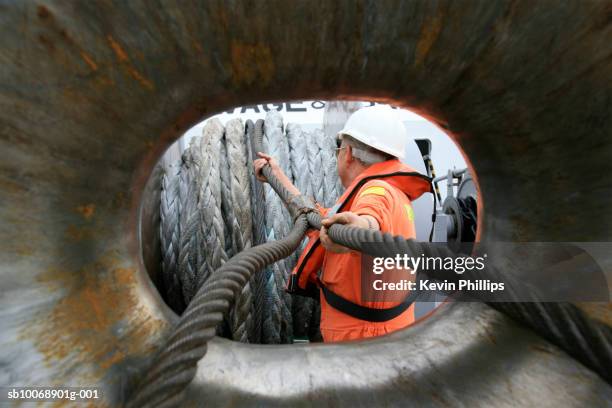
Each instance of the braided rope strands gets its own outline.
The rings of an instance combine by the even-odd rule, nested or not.
[[[255,179],[254,169],[252,164],[248,166],[252,198],[251,203],[253,245],[258,245],[266,242],[265,215],[265,196],[263,184]],[[259,273],[255,274],[251,280],[253,297],[252,312],[253,319],[252,324],[252,332],[250,338],[253,343],[262,343],[262,323],[267,294],[266,287],[271,270],[267,268]],[[262,134],[263,121],[258,121],[256,125],[248,119],[245,126],[248,156],[251,162],[257,158],[256,154],[257,150],[255,146],[255,138],[254,134],[256,126],[259,128],[259,133]]]
[[[224,241],[225,244],[224,249],[227,256],[229,259],[234,253],[232,246],[231,232],[233,223],[235,222],[235,218],[231,194],[231,180],[226,143],[226,137],[223,133],[219,146],[219,170],[220,178],[221,206],[223,223]]]
[[[179,193],[180,185],[180,176],[181,172],[180,163],[176,163],[166,167],[162,179],[162,187],[160,203],[160,240],[162,251],[162,275],[166,293],[167,300],[169,305],[175,312],[179,313],[183,311],[185,307],[183,301],[182,290],[179,278],[178,267],[180,239],[180,224],[179,220],[180,208],[180,197]]]
[[[221,148],[221,140],[224,129],[219,119],[210,119],[205,124],[200,142],[200,150],[203,158],[200,171],[201,184],[198,196],[198,207],[200,215],[200,229],[203,239],[202,245],[206,256],[199,265],[197,279],[198,287],[207,280],[213,272],[227,260],[227,256],[225,252],[225,240],[224,223],[221,208],[222,203],[221,192],[220,156]]]
[[[321,170],[323,166],[322,158],[320,152],[320,146],[316,138],[316,135],[312,132],[305,132],[304,134],[306,138],[308,159],[309,178],[311,182],[313,194],[313,199],[322,204],[325,198],[324,187],[323,174]]]
[[[221,200],[220,203],[221,214],[223,223],[222,226],[224,247],[223,248],[227,259],[233,255],[231,233],[232,225],[236,222],[233,210],[230,183],[230,173],[227,155],[225,135],[223,133],[219,145],[219,159],[218,163],[219,167]],[[218,335],[225,337],[236,339],[240,338],[242,333],[237,332],[241,330],[239,324],[235,324],[232,331],[231,314],[224,318],[223,324],[218,327]]]
[[[294,311],[294,297],[287,293],[285,289],[292,270],[297,262],[297,251],[282,260],[285,268],[280,268],[280,273],[277,277],[277,286],[284,303],[287,307],[284,310],[286,313],[283,321],[281,337],[283,343],[292,343],[294,336],[293,329],[294,325],[293,321]],[[283,121],[282,117],[278,111],[272,111],[267,114],[267,121],[270,121],[277,136],[278,140],[280,156],[279,157],[279,165],[290,180],[296,179],[293,173],[291,150],[286,132],[283,131]],[[292,219],[287,208],[281,200],[283,214],[287,230],[291,227]]]
[[[340,190],[338,189],[339,181],[337,166],[337,161],[335,153],[335,144],[334,139],[327,137],[322,130],[316,129],[314,132],[314,138],[319,146],[319,150],[322,164],[322,169],[323,199],[322,203],[324,207],[332,207],[340,195]]]
[[[273,344],[288,342],[286,337],[288,323],[291,319],[290,300],[284,292],[285,261],[280,261],[271,266],[271,273],[266,284],[266,302],[264,310],[262,333],[264,343]],[[260,143],[264,148],[257,150],[266,152],[279,161],[280,168],[287,167],[288,157],[288,147],[283,149],[282,119],[277,111],[272,111],[267,114]],[[280,198],[269,185],[264,185],[265,197],[265,215],[266,241],[270,242],[285,234],[288,226],[288,215]],[[255,138],[259,136],[257,127]]]
[[[326,142],[332,143],[332,150],[336,147],[334,143],[337,133],[343,129],[346,122],[351,115],[362,107],[364,103],[357,101],[326,101],[325,106],[323,120],[323,130]],[[339,177],[336,177],[336,189],[338,192],[338,196],[342,194],[344,188],[341,183]]]
[[[252,275],[266,266],[287,256],[297,248],[307,228],[307,219],[303,215],[297,218],[293,228],[285,238],[250,248],[236,255],[217,270],[211,276],[198,291],[179,320],[175,330],[155,359],[147,374],[128,403],[129,408],[152,407],[174,407],[180,404],[182,392],[195,376],[198,361],[206,354],[207,344],[215,335],[215,329],[230,308],[234,299]]]
[[[286,127],[286,134],[289,146],[290,156],[290,162],[293,178],[293,182],[297,189],[305,196],[312,197],[312,187],[309,175],[310,170],[309,165],[307,147],[307,141],[301,126],[289,122]],[[295,337],[308,337],[309,328],[315,308],[315,301],[311,298],[300,296],[294,296],[292,306],[293,328]],[[306,245],[305,239],[300,246],[298,252],[301,253]]]
[[[232,205],[232,222],[229,227],[231,240],[232,253],[237,254],[252,246],[252,234],[253,224],[251,216],[250,184],[248,168],[249,164],[246,147],[244,126],[240,119],[234,119],[227,122],[225,136],[230,178],[230,189]],[[237,299],[230,315],[230,324],[233,339],[247,343],[249,335],[252,331],[252,296],[251,283],[255,280],[253,276],[243,288],[240,295]]]
[[[309,165],[309,157],[307,151],[307,141],[301,126],[289,122],[286,127],[286,135],[288,142],[290,157],[290,165],[294,183],[298,190],[305,196],[312,197],[312,186],[310,182],[309,175],[310,170]]]
[[[349,117],[356,111],[363,107],[363,102],[355,101],[326,101],[325,104],[323,119],[323,130],[326,138],[334,140],[338,132],[342,130]]]
[[[199,150],[196,146],[197,140],[192,140],[191,144],[185,151],[182,156],[183,165],[180,174],[180,185],[179,190],[180,208],[179,227],[181,232],[180,236],[179,255],[179,279],[181,283],[184,303],[187,305],[195,293],[196,289],[197,259],[200,250],[199,239],[199,213],[197,207],[197,202],[199,187],[198,183],[199,177],[199,161],[194,158],[199,155]]]

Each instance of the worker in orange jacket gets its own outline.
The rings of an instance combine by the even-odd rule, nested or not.
[[[331,209],[318,208],[324,217],[321,230],[308,232],[309,241],[290,277],[287,290],[295,294],[320,296],[321,306],[321,333],[325,342],[334,342],[378,336],[406,327],[414,322],[414,306],[413,302],[363,301],[361,294],[361,254],[332,242],[326,230],[335,223],[376,230],[415,239],[414,213],[410,202],[426,192],[431,192],[431,180],[400,161],[404,156],[408,136],[405,128],[390,107],[376,106],[361,109],[353,113],[337,136],[337,164],[339,177],[346,190]],[[263,153],[258,153],[259,157],[254,163],[257,179],[267,182],[260,170],[267,164],[285,187],[294,195],[300,194],[273,158]]]

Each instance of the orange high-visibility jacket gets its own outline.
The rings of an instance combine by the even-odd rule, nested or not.
[[[397,316],[385,321],[367,321],[354,317],[332,307],[326,299],[331,293],[335,298],[372,309],[385,309],[400,305],[399,303],[361,302],[361,254],[355,250],[345,253],[336,253],[325,251],[318,238],[319,231],[312,231],[308,233],[310,241],[301,255],[288,283],[288,292],[299,294],[311,294],[319,285],[321,304],[321,332],[325,342],[341,341],[376,336],[391,332],[407,326],[414,321],[414,307],[410,307]],[[411,201],[432,190],[430,178],[419,173],[395,159],[371,165],[355,179],[338,200],[332,209],[322,209],[323,215],[329,216],[336,212],[350,211],[360,215],[370,215],[378,221],[381,231],[410,238],[415,238],[414,218]],[[321,277],[316,274],[322,267]]]

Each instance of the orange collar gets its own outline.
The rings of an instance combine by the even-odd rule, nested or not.
[[[424,194],[432,191],[431,180],[430,178],[419,173],[411,167],[401,162],[397,159],[390,160],[373,164],[367,168],[354,179],[338,201],[344,203],[353,193],[353,191],[359,188],[368,181],[377,179],[381,179],[397,188],[406,194],[412,201]]]

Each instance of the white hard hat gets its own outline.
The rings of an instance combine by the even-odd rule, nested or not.
[[[371,147],[400,159],[404,158],[408,135],[405,126],[398,118],[396,113],[391,107],[383,105],[376,105],[369,107],[361,108],[350,116],[345,125],[338,135],[345,134]]]

